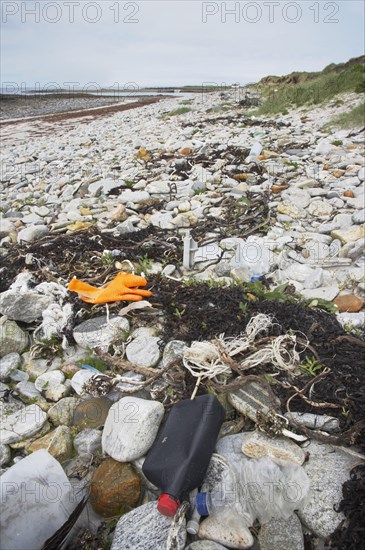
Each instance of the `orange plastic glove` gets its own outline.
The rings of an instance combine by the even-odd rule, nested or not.
[[[75,276],[68,285],[68,289],[78,293],[81,300],[89,303],[100,304],[117,301],[141,301],[143,297],[149,297],[153,295],[150,291],[141,289],[134,287],[143,286],[147,284],[146,278],[139,276],[129,273],[118,273],[113,280],[100,288],[96,288],[79,280]]]

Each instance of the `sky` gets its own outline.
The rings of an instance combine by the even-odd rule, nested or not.
[[[102,87],[139,88],[146,86],[225,84],[254,82],[270,74],[283,75],[295,70],[317,71],[334,62],[343,62],[364,53],[364,2],[360,0],[315,1],[311,0],[286,1],[275,0],[211,2],[195,0],[138,0],[134,1],[104,0],[42,0],[38,1],[1,0],[1,86],[40,88],[98,89]]]

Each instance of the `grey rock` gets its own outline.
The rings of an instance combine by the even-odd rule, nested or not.
[[[51,422],[56,426],[62,425],[71,426],[72,424],[74,412],[78,403],[78,399],[74,397],[65,397],[59,401],[48,410],[48,417]]]
[[[291,417],[299,424],[307,427],[313,429],[324,431],[330,433],[338,432],[340,427],[339,422],[337,418],[325,415],[307,413],[295,412],[285,413],[285,417],[289,419]]]
[[[227,548],[216,542],[207,540],[201,540],[192,543],[184,549],[187,550],[227,550]]]
[[[0,443],[0,467],[4,466],[5,465],[10,461],[11,457],[11,452],[9,446],[2,443]]]
[[[299,208],[303,209],[307,207],[310,203],[310,199],[311,199],[310,195],[306,190],[298,188],[290,188],[286,190],[281,194],[283,200],[287,201],[292,204],[293,204]]]
[[[29,405],[10,415],[1,422],[0,427],[0,431],[1,441],[6,444],[9,443],[13,443],[21,441],[37,433],[43,426],[47,419],[47,414],[36,405]]]
[[[150,194],[146,191],[138,191],[126,190],[121,193],[118,198],[121,203],[124,204],[128,202],[132,202],[137,203],[149,200],[150,198]]]
[[[216,542],[207,540],[202,540],[198,541],[195,541],[185,548],[185,550],[227,550],[227,548]]]
[[[16,323],[16,322],[8,320],[6,316],[3,316],[0,320],[0,357],[3,357],[13,352],[20,353],[23,351],[28,344],[28,334],[21,329]]]
[[[306,289],[313,289],[317,288],[321,286],[323,282],[323,269],[319,268],[315,269],[314,269],[312,273],[304,280],[303,284]]]
[[[71,386],[77,394],[81,396],[83,395],[87,395],[87,393],[84,388],[84,385],[88,383],[89,381],[95,374],[94,372],[87,370],[81,370],[77,372],[76,372],[72,378],[71,381]]]
[[[254,421],[256,421],[256,414],[258,410],[262,411],[267,413],[270,409],[280,412],[280,402],[271,391],[268,386],[257,382],[256,381],[246,383],[242,388],[228,394],[228,401],[234,408]]]
[[[162,360],[160,365],[162,369],[169,364],[169,363],[175,359],[183,358],[184,351],[187,347],[187,345],[184,341],[178,340],[172,340],[167,343],[164,350]]]
[[[30,323],[42,317],[42,313],[53,301],[53,297],[41,295],[36,292],[32,291],[19,292],[18,290],[8,290],[0,294],[0,312],[5,315],[10,319],[23,322]]]
[[[303,289],[302,294],[305,298],[312,299],[323,299],[328,301],[332,301],[339,293],[339,288],[336,286],[329,287],[321,287],[313,289]]]
[[[14,352],[7,355],[3,357],[0,361],[0,381],[6,381],[14,370],[17,369],[20,363],[20,355]]]
[[[346,453],[340,449],[330,445],[316,442],[312,440],[305,448],[305,451],[310,453],[309,459],[303,466],[311,482],[311,486],[309,499],[306,505],[298,513],[302,523],[318,536],[324,538],[328,536],[334,531],[344,518],[344,513],[337,513],[334,509],[334,505],[338,504],[342,499],[342,484],[350,478],[350,471],[358,462],[358,458]]]
[[[27,381],[20,381],[16,386],[16,388],[20,395],[21,395],[26,398],[31,399],[37,398],[41,396],[40,392],[37,390],[34,383]]]
[[[0,218],[0,238],[6,237],[9,233],[15,230],[15,227],[13,223],[8,219],[4,218]]]
[[[115,231],[119,231],[117,232],[122,235],[130,233],[135,231],[134,225],[133,225],[132,221],[128,219],[128,220],[125,221],[119,224],[115,227]]]
[[[357,211],[352,215],[352,222],[355,224],[361,224],[365,223],[365,208],[362,209]]]
[[[34,226],[23,228],[18,234],[17,238],[19,243],[23,242],[32,242],[39,239],[48,234],[49,230],[47,226],[43,225],[34,225]]]
[[[363,166],[358,173],[357,176],[359,180],[363,182],[365,178],[365,169]]]
[[[81,347],[86,348],[100,347],[106,350],[115,338],[124,338],[128,330],[129,332],[129,322],[125,317],[111,316],[108,324],[106,316],[100,316],[83,322],[74,329],[73,334],[75,340]]]
[[[304,550],[304,537],[300,521],[294,513],[288,520],[280,519],[273,519],[268,523],[262,525],[258,535],[258,540],[260,544],[260,550]]]
[[[156,502],[150,502],[122,516],[115,529],[111,550],[165,550],[167,542],[169,530],[173,519],[164,516],[158,512]],[[175,546],[176,550],[184,550],[186,540],[185,519],[180,528],[178,538],[178,545]]]
[[[75,450],[80,454],[94,454],[101,449],[101,441],[102,435],[100,430],[94,429],[85,429],[78,433],[73,442]]]
[[[357,313],[350,313],[346,312],[337,314],[336,317],[339,323],[344,327],[361,328],[365,326],[365,311],[361,311]]]
[[[65,376],[63,372],[58,370],[54,370],[40,375],[35,381],[35,386],[38,391],[42,391],[50,388],[53,386],[58,385],[63,383],[65,379]]]
[[[170,212],[159,212],[152,214],[150,217],[150,221],[152,225],[158,227],[162,229],[173,229],[174,226],[173,221],[173,214]]]
[[[148,337],[144,338],[140,337],[133,340],[126,348],[126,355],[128,360],[132,363],[138,366],[143,367],[152,367],[156,365],[160,359],[161,353],[158,343],[160,339],[157,337]]]
[[[160,424],[164,414],[164,406],[159,402],[154,402],[132,397],[124,397],[116,403],[110,408],[103,432],[102,439],[102,450],[116,460],[124,462],[135,460],[145,455],[154,441]]]
[[[16,369],[10,373],[10,380],[14,382],[17,382],[28,381],[29,377],[29,374],[21,370],[17,369]]]

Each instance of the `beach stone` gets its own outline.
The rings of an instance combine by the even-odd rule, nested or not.
[[[127,396],[121,399],[110,408],[103,432],[102,439],[102,450],[116,460],[124,462],[135,460],[146,454],[155,440],[158,430],[164,414],[164,406],[159,402],[148,401],[134,397]]]
[[[7,444],[21,441],[37,433],[44,425],[47,419],[46,413],[42,411],[38,405],[34,404],[22,408],[14,413],[4,417],[0,424],[0,439],[2,443]]]
[[[75,409],[77,408],[78,399],[74,397],[66,397],[61,399],[48,410],[48,417],[52,424],[56,426],[62,425],[71,426]]]
[[[271,438],[262,432],[254,431],[244,439],[242,446],[242,452],[247,456],[251,458],[259,458],[266,457],[286,460],[302,465],[305,459],[305,452],[293,441],[284,437]]]
[[[124,204],[119,204],[111,213],[110,215],[110,219],[114,221],[123,222],[127,219],[128,215],[126,213],[126,208]]]
[[[241,517],[234,514],[230,509],[221,511],[219,514],[214,514],[203,520],[199,528],[198,537],[204,539],[208,539],[228,547],[228,548],[241,549],[245,549],[249,548],[253,545],[254,541],[253,537],[250,531],[243,521]]]
[[[20,381],[16,386],[16,388],[20,395],[28,399],[37,399],[41,397],[40,393],[36,388],[34,383],[27,381]]]
[[[315,200],[311,202],[311,203],[308,207],[307,211],[313,216],[317,216],[319,217],[324,216],[328,216],[332,213],[333,209],[333,207],[327,202],[323,200]]]
[[[323,282],[323,269],[319,268],[317,268],[304,280],[303,284],[306,289],[312,289],[317,288],[321,286]]]
[[[186,342],[179,340],[170,340],[166,345],[164,349],[163,354],[162,360],[160,365],[162,369],[167,366],[171,362],[176,359],[181,359],[187,346]]]
[[[86,395],[87,395],[87,393],[84,388],[84,385],[93,377],[96,373],[93,372],[88,370],[81,370],[77,372],[76,372],[72,378],[71,381],[71,386],[76,393],[81,396]]]
[[[269,522],[262,525],[258,535],[258,540],[260,544],[260,550],[304,550],[304,537],[300,521],[294,513],[289,519],[271,519]]]
[[[321,299],[331,301],[336,297],[339,292],[339,287],[335,286],[329,287],[321,287],[313,289],[305,289],[300,292],[305,298],[310,299]]]
[[[281,193],[281,195],[284,201],[293,205],[301,209],[307,208],[310,203],[311,198],[309,193],[306,190],[298,188],[290,188]]]
[[[362,209],[357,211],[353,213],[352,218],[353,223],[356,224],[361,224],[365,223],[365,208]]]
[[[8,234],[14,231],[15,227],[14,223],[8,219],[0,217],[0,238],[6,237]]]
[[[227,550],[227,548],[216,542],[207,540],[202,540],[198,541],[195,541],[185,548],[185,550]]]
[[[74,329],[73,334],[75,341],[82,347],[87,349],[88,348],[100,347],[107,350],[110,344],[117,338],[125,339],[125,335],[129,330],[129,322],[125,317],[111,316],[109,324],[106,316],[100,316],[83,322]]]
[[[77,404],[73,413],[72,424],[82,428],[98,428],[104,426],[106,420],[110,409],[113,404],[107,397],[103,396],[104,397],[98,397],[85,400]]]
[[[58,385],[63,383],[65,379],[64,373],[59,370],[53,370],[55,371],[50,371],[40,375],[35,381],[35,386],[37,390],[41,392],[50,388],[53,386]]]
[[[74,447],[78,454],[94,454],[100,450],[101,450],[101,431],[96,429],[85,429],[78,433],[74,439],[73,443]]]
[[[357,175],[358,179],[363,182],[365,178],[365,169],[363,166],[359,171]]]
[[[73,450],[72,445],[72,440],[70,428],[66,426],[58,426],[57,428],[46,435],[36,440],[25,448],[30,452],[34,452],[41,449],[45,449],[56,459],[61,463],[70,458],[72,455]]]
[[[33,242],[43,237],[48,234],[49,230],[47,226],[42,224],[38,225],[34,225],[23,229],[19,231],[17,239],[19,244],[24,241],[29,243]]]
[[[352,313],[360,311],[364,304],[364,301],[355,295],[351,294],[344,295],[340,295],[335,298],[333,302],[339,309],[340,313],[345,312],[352,312]]]
[[[285,413],[285,417],[289,419],[292,417],[298,424],[305,426],[309,428],[324,431],[330,433],[335,433],[339,431],[340,424],[337,418],[326,415],[314,414],[310,413],[294,412],[289,413]]]
[[[42,317],[42,312],[53,302],[53,298],[49,296],[41,295],[36,292],[32,291],[19,292],[19,290],[12,290],[10,289],[0,294],[0,313],[7,316],[9,319],[30,323]]]
[[[150,194],[146,191],[139,191],[125,190],[119,195],[118,200],[123,204],[127,203],[128,202],[138,203],[146,201],[150,199]]]
[[[149,219],[150,223],[154,226],[163,229],[171,229],[174,227],[173,222],[173,214],[170,212],[158,212],[153,214],[149,217]]]
[[[157,337],[145,337],[143,338],[138,338],[134,339],[131,343],[127,345],[126,350],[126,354],[128,361],[138,366],[143,367],[154,367],[159,361],[161,356],[161,352],[158,344],[160,339]]]
[[[119,516],[138,505],[141,491],[141,483],[140,479],[130,464],[116,461],[111,458],[106,458],[95,471],[91,483],[90,501],[94,510],[103,517]]]
[[[11,452],[9,446],[2,443],[0,443],[0,467],[5,466],[10,461],[11,457]]]
[[[3,316],[0,320],[0,356],[1,358],[11,353],[21,353],[25,349],[28,344],[28,334],[21,329],[15,321],[8,320],[6,316]]]
[[[344,482],[350,479],[350,471],[359,461],[359,459],[333,446],[311,440],[304,450],[309,453],[309,459],[303,466],[310,480],[311,484],[309,495],[309,499],[305,506],[298,513],[299,517],[303,524],[319,537],[324,538],[328,537],[338,526],[345,517],[342,512],[338,513],[334,510],[334,506],[339,504],[342,499],[342,487]]]
[[[346,327],[361,328],[365,326],[365,310],[357,313],[352,313],[346,312],[337,314],[336,317],[338,321],[342,327]]]
[[[13,352],[3,357],[0,361],[0,381],[4,382],[8,379],[11,373],[18,368],[21,359],[19,353]]]
[[[48,359],[36,359],[30,358],[28,354],[24,354],[24,370],[28,373],[31,378],[35,379],[41,375],[47,372],[50,367]]]
[[[338,239],[344,244],[356,241],[365,237],[365,227],[361,226],[355,225],[346,230],[335,230],[331,232],[332,239]]]
[[[282,214],[290,218],[288,220],[286,218],[281,220],[283,221],[293,221],[290,219],[301,219],[306,217],[306,212],[287,201],[284,201],[277,206],[277,210],[278,214]]]
[[[121,517],[115,529],[111,550],[162,550],[166,548],[169,530],[173,519],[159,513],[157,509],[156,502],[151,502],[137,508]],[[175,546],[176,550],[182,550],[185,548],[186,536],[186,523],[184,519],[178,533],[178,544]]]
[[[246,383],[242,388],[228,394],[228,402],[237,410],[255,422],[256,420],[256,414],[258,410],[266,412],[271,409],[280,412],[280,400],[269,390],[267,386],[256,381]]]

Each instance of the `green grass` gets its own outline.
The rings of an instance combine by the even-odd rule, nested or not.
[[[182,107],[178,108],[165,114],[164,116],[168,117],[180,115],[185,114],[191,111],[193,109],[186,107]]]
[[[361,127],[365,126],[365,103],[363,103],[358,106],[347,112],[341,114],[337,116],[324,126],[324,130],[328,130],[334,127],[342,129],[347,129],[357,127]]]
[[[260,84],[262,94],[264,102],[255,113],[255,115],[277,114],[287,112],[287,108],[296,108],[308,105],[314,106],[322,104],[330,100],[340,93],[348,92],[361,93],[365,91],[365,84],[364,67],[360,64],[345,67],[340,71],[325,70],[319,73],[297,73],[304,76],[298,79],[298,83],[294,83],[269,81]]]

